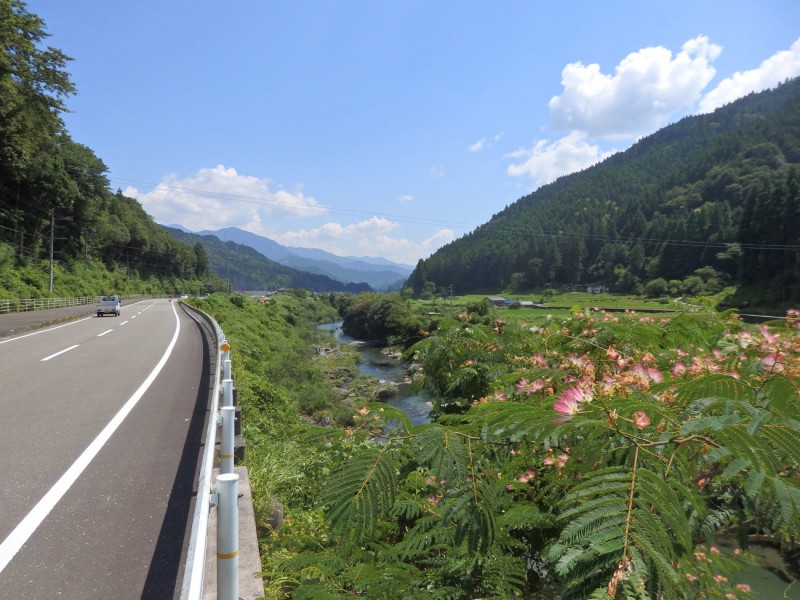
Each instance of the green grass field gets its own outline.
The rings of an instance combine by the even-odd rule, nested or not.
[[[568,313],[573,308],[629,309],[634,310],[680,310],[686,306],[672,299],[653,299],[630,295],[596,294],[571,292],[556,294],[548,298],[543,298],[541,294],[490,294],[494,296],[501,296],[508,300],[527,300],[546,308],[518,308],[514,309],[499,307],[493,309],[512,319],[517,317],[531,318]],[[466,295],[462,296],[441,297],[419,302],[420,310],[445,314],[451,313],[456,314],[467,306],[480,302],[488,295]]]

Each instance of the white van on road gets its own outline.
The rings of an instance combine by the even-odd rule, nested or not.
[[[99,300],[96,307],[97,316],[101,317],[107,314],[112,314],[115,316],[120,316],[120,298],[116,295],[109,296],[100,296]]]

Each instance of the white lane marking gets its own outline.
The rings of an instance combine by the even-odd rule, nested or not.
[[[113,331],[113,329],[109,329],[97,335],[97,337],[101,337]]]
[[[0,341],[0,345],[15,341],[21,339],[62,328],[75,324],[88,319],[95,318],[92,316],[81,319],[46,329],[39,330],[23,335],[17,337],[4,340]]]
[[[44,362],[56,357],[69,351],[78,347],[80,346],[76,344],[58,352],[46,357],[41,359],[40,362]]]
[[[4,570],[13,558],[61,499],[107,442],[140,400],[163,368],[171,354],[177,342],[180,330],[180,322],[177,312],[173,309],[176,326],[172,339],[158,363],[141,385],[100,433],[61,477],[0,545],[0,574]]]
[[[120,326],[122,326],[126,324],[127,323],[129,322],[127,321],[122,321],[124,322],[120,323]]]

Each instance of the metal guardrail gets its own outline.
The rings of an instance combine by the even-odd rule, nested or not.
[[[76,306],[96,303],[97,297],[93,296],[91,297],[53,298],[6,299],[0,299],[0,314],[18,312],[24,312]]]
[[[208,543],[209,514],[212,502],[218,507],[217,547],[217,600],[238,600],[238,475],[232,473],[233,461],[233,438],[232,385],[229,349],[223,331],[213,317],[194,307],[183,304],[207,323],[213,333],[217,347],[215,374],[203,455],[198,480],[198,490],[181,592],[180,600],[202,600],[205,575],[205,560]],[[217,478],[217,491],[212,493],[212,478],[217,430],[222,425],[222,440],[220,452],[220,474]],[[222,391],[223,407],[219,408],[219,399]],[[218,413],[222,413],[226,422],[222,423]]]

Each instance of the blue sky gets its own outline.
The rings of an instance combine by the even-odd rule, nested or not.
[[[112,187],[138,199],[155,221],[200,230],[236,226],[288,245],[321,248],[340,255],[381,257],[410,265],[490,219],[493,214],[556,177],[584,168],[685,115],[707,112],[748,92],[769,88],[800,73],[800,3],[795,0],[550,1],[352,0],[234,0],[224,3],[201,0],[138,0],[134,2],[29,0],[28,10],[44,18],[51,44],[73,58],[68,68],[78,89],[64,118],[72,139],[90,147],[107,164]]]

